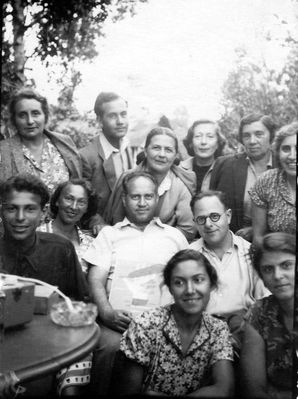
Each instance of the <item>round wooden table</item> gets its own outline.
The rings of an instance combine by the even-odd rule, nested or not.
[[[20,382],[26,382],[52,373],[79,360],[92,351],[97,344],[100,334],[99,326],[95,323],[89,326],[72,328],[59,326],[52,322],[49,315],[45,316],[34,315],[33,320],[23,326],[5,331],[4,338],[0,345],[0,373],[6,374],[10,371],[14,371]]]

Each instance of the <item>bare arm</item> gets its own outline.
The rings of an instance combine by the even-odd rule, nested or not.
[[[108,272],[107,270],[103,270],[99,267],[91,265],[88,275],[88,280],[91,294],[92,294],[94,302],[95,302],[98,308],[99,316],[102,322],[108,327],[122,333],[126,330],[130,322],[130,317],[129,313],[121,310],[114,310],[108,300],[106,291],[105,287],[107,279]]]
[[[195,391],[187,396],[194,397],[202,398],[208,397],[212,398],[217,397],[232,397],[234,392],[234,379],[232,362],[229,360],[218,360],[214,365],[212,369],[212,374],[213,384],[208,386],[203,387]]]
[[[245,328],[241,353],[240,362],[241,372],[243,383],[243,392],[246,397],[256,397],[262,399],[267,399],[270,397],[267,392],[266,360],[265,355],[265,344],[263,339],[260,335],[251,325],[247,324]]]
[[[267,230],[267,212],[266,208],[260,207],[252,203],[252,216],[253,236],[253,242],[257,244],[259,243],[266,232]]]

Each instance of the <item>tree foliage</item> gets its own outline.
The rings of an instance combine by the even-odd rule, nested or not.
[[[20,87],[26,85],[26,61],[33,56],[40,60],[42,67],[47,68],[53,61],[58,62],[67,70],[77,61],[90,60],[98,55],[96,48],[97,39],[104,35],[103,28],[104,22],[109,16],[114,23],[128,14],[134,15],[137,2],[144,2],[148,0],[12,0],[3,0],[2,5],[2,71],[1,94],[1,119],[6,121],[5,108],[11,94]],[[28,40],[29,34],[35,36],[36,46],[32,53],[28,54]],[[60,84],[62,79],[60,76]]]
[[[237,48],[237,60],[235,68],[230,72],[222,87],[222,103],[224,110],[220,122],[223,132],[229,140],[231,146],[237,149],[238,145],[236,137],[240,119],[245,115],[251,112],[260,112],[272,116],[279,127],[298,119],[298,41],[292,36],[288,35],[285,40],[281,43],[281,46],[287,46],[289,50],[287,59],[283,67],[278,71],[269,67],[264,60],[257,63],[251,60],[245,49],[241,48]]]

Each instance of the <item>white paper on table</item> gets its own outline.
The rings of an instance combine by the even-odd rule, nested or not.
[[[137,262],[133,262],[129,260],[118,259],[112,279],[109,301],[114,309],[120,309],[132,312],[132,314],[137,314],[145,310],[151,309],[172,302],[172,298],[165,284],[164,286],[162,272],[165,265],[161,264],[157,264],[149,266],[143,263]]]

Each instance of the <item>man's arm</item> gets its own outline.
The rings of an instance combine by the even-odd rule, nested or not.
[[[108,300],[105,286],[107,281],[108,271],[101,268],[97,266],[91,265],[88,275],[88,280],[90,289],[93,299],[96,304],[98,308],[99,317],[103,324],[112,329],[122,333],[126,330],[130,322],[130,316],[128,312],[120,310],[114,310]]]

